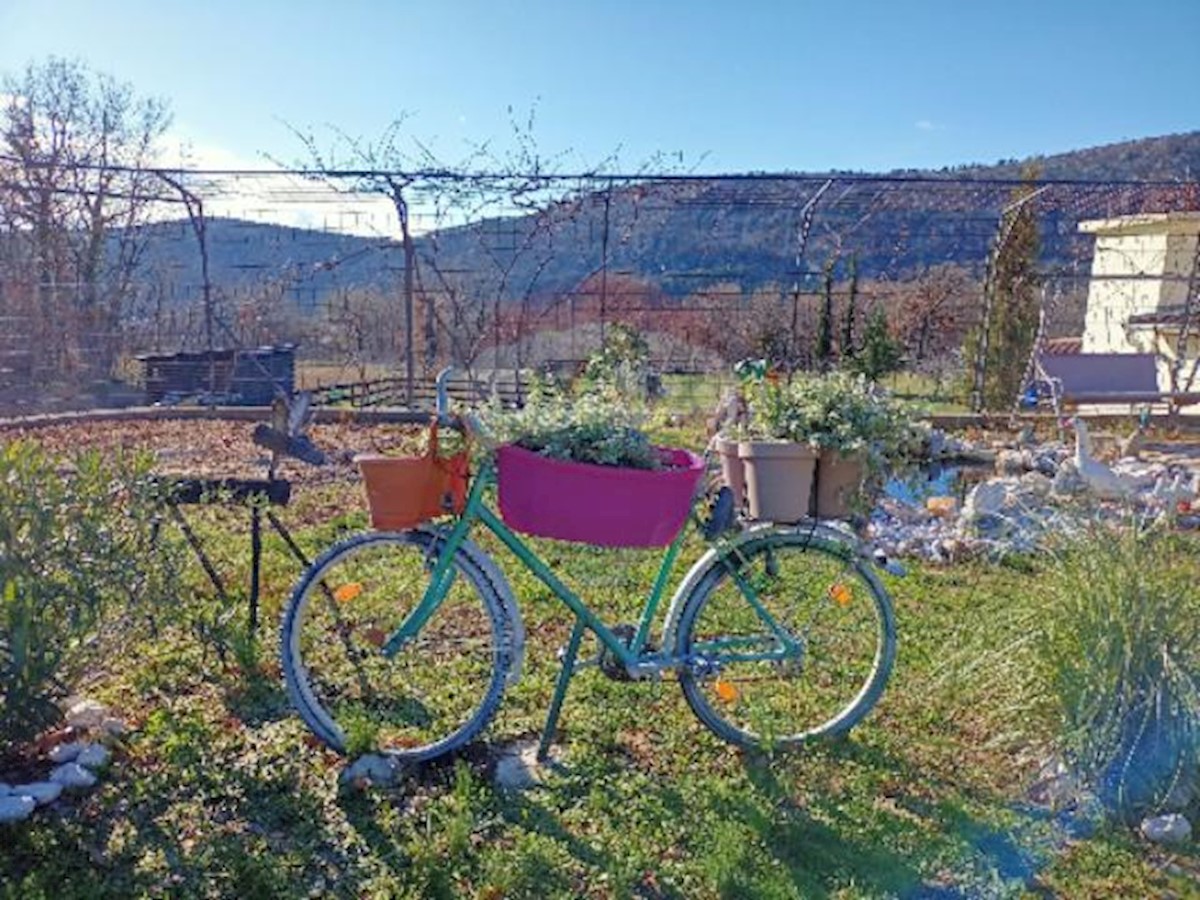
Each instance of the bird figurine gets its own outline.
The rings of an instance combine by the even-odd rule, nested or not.
[[[1150,427],[1150,416],[1148,408],[1144,408],[1139,415],[1134,431],[1128,436],[1118,442],[1118,448],[1119,458],[1140,458],[1140,454],[1145,444],[1145,436]]]
[[[1190,508],[1197,495],[1196,489],[1192,485],[1192,476],[1185,470],[1178,470],[1173,473],[1165,472],[1156,480],[1148,495],[1148,500],[1153,504],[1162,507],[1171,512],[1181,508]]]
[[[1086,423],[1076,415],[1066,421],[1065,425],[1074,429],[1076,434],[1076,443],[1073,461],[1078,473],[1087,489],[1099,498],[1112,500],[1127,499],[1140,490],[1149,487],[1154,480],[1145,476],[1129,475],[1116,472],[1107,465],[1092,456],[1092,447]]]
[[[734,387],[725,391],[721,397],[717,407],[707,423],[707,430],[710,437],[725,431],[729,431],[749,423],[749,407],[741,391]]]

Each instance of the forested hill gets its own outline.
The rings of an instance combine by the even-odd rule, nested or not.
[[[616,185],[555,206],[546,214],[493,219],[420,237],[417,247],[423,286],[468,291],[505,300],[552,297],[581,289],[600,274],[642,284],[648,290],[677,298],[720,282],[748,290],[765,286],[816,285],[826,265],[843,277],[852,257],[862,277],[904,278],[931,265],[954,263],[980,271],[997,226],[999,210],[1011,201],[1031,163],[1043,181],[1056,182],[1036,199],[1045,266],[1087,259],[1091,244],[1076,233],[1078,220],[1137,212],[1200,208],[1200,132],[1119,143],[1033,159],[923,171],[736,176],[728,179],[675,179]],[[303,306],[311,308],[333,289],[358,286],[396,286],[404,260],[398,248],[387,241],[216,218],[207,224],[212,281],[223,290],[264,283],[279,284]],[[194,297],[199,280],[199,255],[184,222],[152,225],[142,267],[181,301]],[[811,227],[802,258],[797,253],[806,204],[812,207]]]

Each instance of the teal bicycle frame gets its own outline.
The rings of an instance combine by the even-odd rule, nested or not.
[[[585,631],[590,631],[634,679],[659,674],[664,669],[693,664],[693,658],[678,657],[666,648],[650,653],[645,652],[653,623],[689,529],[686,522],[665,551],[632,640],[628,644],[598,618],[585,601],[560,580],[546,564],[483,501],[485,492],[495,483],[494,463],[488,460],[474,479],[462,513],[435,546],[438,554],[425,595],[381,647],[383,655],[393,657],[418,634],[450,590],[455,574],[453,560],[477,520],[502,542],[526,568],[572,611],[576,621],[562,658],[562,665],[538,749],[538,757],[545,760],[569,684],[576,671],[576,660]],[[775,648],[756,653],[728,652],[745,643],[762,643],[759,638],[724,638],[705,644],[705,650],[727,660],[750,661],[783,661],[800,657],[804,645],[779,625],[760,601],[752,584],[741,576],[737,566],[727,566],[740,591],[777,643]],[[722,563],[738,553],[737,547],[723,547],[720,538],[712,543]]]

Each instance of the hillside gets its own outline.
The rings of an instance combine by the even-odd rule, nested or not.
[[[746,290],[772,285],[814,289],[827,262],[842,276],[852,255],[863,278],[902,279],[938,263],[955,263],[981,272],[1001,209],[1011,202],[1024,166],[1033,162],[1049,185],[1037,200],[1044,267],[1079,265],[1090,256],[1090,242],[1076,233],[1079,219],[1199,206],[1200,132],[1125,142],[1026,160],[925,171],[765,175],[653,180],[586,192],[539,215],[491,219],[418,238],[422,284],[512,301],[524,296],[544,298],[582,290],[600,272],[642,284],[647,291],[678,297],[720,283]],[[404,260],[397,246],[380,240],[216,218],[208,223],[211,275],[224,292],[270,282],[284,289],[302,309],[311,309],[339,288],[397,285]],[[150,226],[142,271],[168,281],[177,303],[199,296],[199,255],[187,226],[176,222]],[[803,258],[796,259],[803,207],[814,202],[810,234]]]

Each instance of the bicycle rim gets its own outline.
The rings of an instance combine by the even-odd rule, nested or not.
[[[802,532],[774,534],[745,544],[725,562],[717,560],[685,602],[681,613],[677,651],[688,663],[679,674],[687,702],[701,721],[720,737],[738,745],[766,750],[790,748],[810,739],[844,733],[860,721],[877,701],[889,677],[895,654],[895,627],[890,601],[876,578],[862,564]],[[793,647],[780,640],[747,598],[743,586],[749,586],[774,623],[790,637]]]
[[[380,649],[424,595],[435,561],[433,533],[413,531],[362,535],[333,548],[317,561],[297,586],[285,615],[282,644],[285,677],[293,702],[314,733],[335,750],[355,756],[365,752],[384,752],[415,761],[430,759],[461,747],[481,730],[494,713],[502,694],[507,657],[503,644],[504,614],[490,583],[462,552],[455,556],[453,582],[444,599],[415,638],[389,659]]]

